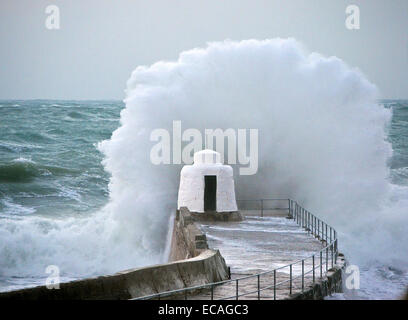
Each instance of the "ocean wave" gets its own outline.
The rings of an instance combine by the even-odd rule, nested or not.
[[[12,161],[12,162],[0,164],[0,182],[29,182],[40,176],[53,175],[57,175],[74,174],[79,172],[72,169],[61,167],[44,165],[40,165],[30,159],[20,158]]]
[[[76,111],[72,111],[68,113],[68,115],[70,118],[77,119],[82,119],[86,118],[86,115],[80,112]]]
[[[10,163],[0,165],[0,181],[5,182],[28,182],[34,179],[35,177],[41,175],[35,163],[28,161],[14,161]]]

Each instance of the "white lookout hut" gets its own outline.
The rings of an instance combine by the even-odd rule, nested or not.
[[[231,166],[222,164],[220,154],[212,150],[203,150],[194,154],[194,165],[186,165],[182,168],[180,176],[180,183],[178,197],[178,210],[182,207],[187,207],[192,212],[233,212],[237,211],[237,206],[235,196],[233,170]]]

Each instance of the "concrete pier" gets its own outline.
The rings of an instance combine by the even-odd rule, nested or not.
[[[257,216],[255,211],[240,210],[247,219],[239,222],[231,215],[232,221],[197,221],[187,208],[181,208],[177,213],[174,225],[171,248],[169,263],[124,271],[111,275],[62,283],[60,290],[49,290],[44,286],[0,293],[0,299],[47,300],[80,299],[199,299],[321,299],[334,292],[340,292],[342,284],[342,270],[345,264],[344,258],[340,253],[336,260],[332,253],[338,253],[335,231],[290,199],[288,209],[272,210],[261,210],[261,216]],[[330,246],[315,235],[319,235],[330,241]],[[296,219],[288,219],[289,212]]]

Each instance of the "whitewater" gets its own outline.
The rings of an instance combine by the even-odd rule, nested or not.
[[[217,42],[181,53],[177,61],[161,61],[149,66],[139,66],[133,72],[127,84],[125,106],[106,116],[95,106],[92,110],[70,103],[66,106],[63,121],[73,126],[85,118],[96,133],[100,122],[110,123],[105,134],[93,137],[94,144],[87,141],[90,131],[84,131],[75,145],[69,138],[64,143],[64,149],[42,158],[43,165],[28,156],[32,152],[47,154],[48,144],[61,128],[58,124],[44,135],[31,135],[31,146],[1,138],[1,150],[14,154],[0,173],[1,184],[0,247],[0,290],[43,283],[45,267],[49,265],[59,265],[63,280],[116,272],[123,269],[164,262],[169,219],[176,206],[179,175],[182,165],[153,165],[149,159],[153,144],[149,134],[158,127],[172,132],[173,120],[180,120],[185,128],[195,128],[203,132],[207,128],[259,129],[259,171],[253,176],[235,176],[237,198],[289,197],[293,199],[331,225],[339,232],[340,249],[351,263],[360,266],[362,289],[356,292],[347,292],[340,298],[398,298],[408,285],[407,183],[404,177],[408,163],[398,165],[395,159],[401,159],[402,153],[396,157],[390,132],[394,103],[378,103],[382,93],[357,69],[350,67],[340,59],[309,52],[295,39],[273,39]],[[50,198],[39,206],[29,206],[12,198],[13,187],[37,181],[54,177],[58,197]],[[79,145],[86,142],[90,149],[78,156],[79,165],[73,164],[67,151],[80,149]],[[62,154],[65,158],[62,166],[48,163]],[[65,181],[67,176],[83,179],[84,170],[90,175],[83,181]],[[91,171],[85,169],[96,162],[104,166]],[[9,169],[24,173],[19,181]],[[61,198],[70,200],[60,208],[56,204]],[[99,200],[90,205],[89,191]],[[23,102],[17,102],[12,108],[20,108]],[[31,194],[29,188],[18,193]],[[90,190],[89,183],[100,187]],[[116,120],[120,110],[120,124]],[[50,192],[41,194],[47,198]]]

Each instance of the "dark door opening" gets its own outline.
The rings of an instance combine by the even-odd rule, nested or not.
[[[216,211],[216,199],[217,181],[216,176],[205,176],[204,200],[204,211]]]

